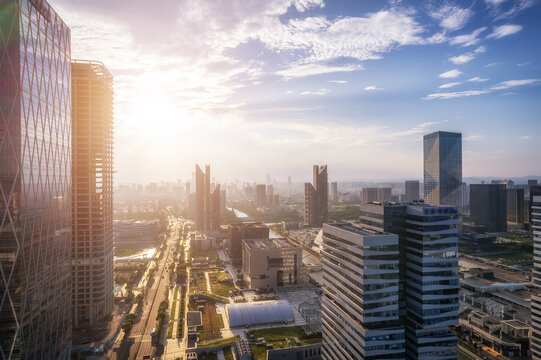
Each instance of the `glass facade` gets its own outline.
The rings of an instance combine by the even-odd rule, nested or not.
[[[71,304],[71,280],[70,273],[71,251],[71,126],[70,29],[44,0],[5,0],[0,3],[0,89],[0,224],[0,269],[3,280],[0,286],[0,353],[7,359],[66,359],[70,358],[72,316],[69,311]]]
[[[533,234],[534,248],[534,264],[532,281],[535,286],[541,286],[541,196],[537,196],[533,195],[531,199],[531,225]],[[530,347],[532,355],[532,359],[537,360],[541,360],[541,296],[533,295],[531,299],[531,313],[532,329]]]
[[[424,136],[424,192],[425,202],[432,205],[450,205],[462,210],[462,135],[459,133],[441,132],[440,131]]]

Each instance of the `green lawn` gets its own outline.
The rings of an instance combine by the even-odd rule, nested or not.
[[[239,336],[235,336],[230,338],[224,339],[206,344],[204,345],[199,345],[198,343],[198,348],[201,349],[211,348],[226,344],[232,344],[239,340],[240,338]]]
[[[198,359],[201,360],[218,360],[218,358],[217,353],[212,353],[208,354],[203,354],[198,356]]]
[[[286,327],[281,327],[261,329],[249,331],[246,334],[246,336],[249,340],[251,335],[256,339],[264,336],[266,342],[275,344],[281,341],[285,344],[285,338],[292,340],[295,336],[301,341],[301,345],[305,345],[310,344],[321,341],[321,333],[317,336],[307,336],[301,326],[284,326]]]
[[[499,259],[508,260],[529,260],[533,259],[533,252],[525,251],[521,251],[523,252],[515,252],[505,253],[497,255],[491,255],[487,257],[490,259],[495,260]]]
[[[231,348],[232,347],[227,347],[223,349],[225,360],[234,360],[233,354]]]
[[[232,282],[219,282],[229,278],[225,271],[215,271],[213,272],[209,272],[209,277],[211,278],[216,277],[216,282],[211,282],[211,287],[212,293],[219,296],[228,297],[229,295],[229,291],[233,291],[237,289]]]

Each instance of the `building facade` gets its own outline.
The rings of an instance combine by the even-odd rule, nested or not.
[[[72,322],[71,313],[71,121],[71,103],[70,30],[46,1],[7,0],[0,2],[0,38],[2,42],[0,49],[0,157],[0,265],[3,280],[0,285],[0,355],[8,359],[70,359]]]
[[[302,248],[296,245],[284,238],[263,238],[261,239],[249,239],[243,240],[242,265],[242,269],[243,275],[248,287],[254,289],[272,289],[287,285],[296,285],[302,282],[301,270],[302,268]]]
[[[76,60],[72,62],[72,237],[72,290],[74,327],[93,324],[111,313],[113,309],[113,78],[105,66],[101,62]]]
[[[349,360],[374,359],[405,359],[404,327],[399,322],[399,259],[398,236],[355,226],[347,223],[323,225],[323,250],[322,254],[323,280],[322,314],[323,336],[322,358],[326,360],[344,359]]]
[[[205,172],[202,171],[198,164],[196,165],[195,174],[195,182],[196,186],[195,197],[195,204],[194,208],[195,212],[195,221],[196,229],[203,232],[219,228],[220,224],[219,220],[220,204],[220,190],[218,190],[218,194],[214,194],[211,192],[210,171],[210,165],[205,165]],[[218,184],[214,190],[221,187]],[[213,200],[218,203],[213,205]]]
[[[524,189],[520,188],[514,188],[510,189],[507,189],[507,222],[511,224],[519,225],[523,225],[525,222],[524,210],[525,208],[524,193]]]
[[[339,201],[339,197],[338,188],[337,182],[332,182],[331,185],[331,191],[330,189],[331,197],[331,201],[335,203]]]
[[[420,200],[420,195],[419,191],[420,187],[419,181],[415,180],[411,180],[409,181],[405,181],[405,195],[403,201],[415,201]]]
[[[259,209],[259,207],[263,207],[266,205],[267,201],[267,186],[264,184],[257,184],[256,187],[256,205]]]
[[[229,255],[234,263],[240,263],[242,260],[242,241],[245,239],[250,239],[269,238],[270,230],[263,222],[244,222],[246,223],[230,224],[228,226],[227,240],[229,251]]]
[[[458,133],[444,132],[439,131],[431,134],[425,135],[423,140],[424,150],[424,199],[426,203],[433,205],[447,205],[454,206],[461,210],[463,205],[462,200],[461,186],[462,182],[462,134]]]
[[[380,202],[391,201],[392,193],[392,189],[387,187],[365,187],[367,188],[362,188],[361,193],[361,204],[364,204],[372,202]]]
[[[503,232],[507,231],[507,190],[505,184],[470,184],[470,216],[471,222],[477,225],[485,227],[486,231],[491,232]]]
[[[531,199],[531,216],[530,218],[534,244],[534,263],[532,281],[535,286],[541,287],[541,196],[534,195]],[[537,360],[541,360],[541,296],[536,295],[532,295],[531,300],[531,314],[532,332],[530,342],[530,347],[532,355],[532,359]]]
[[[305,226],[313,227],[321,227],[323,223],[327,221],[328,215],[328,176],[327,165],[313,165],[313,184],[305,183],[305,196],[304,219]]]

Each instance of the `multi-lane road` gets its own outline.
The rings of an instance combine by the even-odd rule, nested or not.
[[[111,359],[127,360],[136,359],[142,359],[148,356],[154,357],[162,355],[163,351],[163,346],[160,341],[158,347],[152,344],[151,332],[157,327],[157,323],[156,319],[160,302],[166,299],[166,291],[170,286],[170,279],[168,269],[170,262],[173,261],[173,255],[170,249],[175,246],[175,241],[179,235],[180,224],[176,218],[170,216],[169,221],[170,231],[168,235],[161,259],[157,259],[153,279],[149,281],[150,287],[145,289],[145,294],[143,303],[143,307],[137,322],[134,326],[129,336],[113,347],[111,354]],[[166,325],[161,334],[161,339],[165,339]]]

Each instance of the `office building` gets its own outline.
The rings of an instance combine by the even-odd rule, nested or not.
[[[257,184],[256,187],[256,205],[258,208],[263,207],[266,205],[267,201],[266,202],[267,196],[267,188],[265,184]]]
[[[541,196],[536,195],[532,197],[532,204],[531,208],[532,212],[531,217],[531,228],[533,233],[534,249],[534,261],[532,281],[535,286],[541,287],[541,252],[538,250],[541,246]],[[533,360],[541,360],[541,297],[537,294],[531,296],[531,312],[532,332],[530,342],[530,348]]]
[[[503,232],[507,231],[507,190],[505,184],[470,184],[470,218],[472,223],[478,226],[483,226],[487,232]]]
[[[401,200],[406,201],[415,201],[420,200],[420,195],[419,193],[420,185],[419,181],[415,180],[411,180],[409,181],[405,181],[405,195],[403,199]]]
[[[242,243],[243,248],[242,255],[242,270],[244,278],[248,287],[252,289],[264,289],[268,290],[287,285],[295,285],[302,282],[301,272],[302,264],[302,248],[296,245],[284,238],[261,238],[259,239],[245,239]]]
[[[541,185],[537,185],[537,180],[528,180],[529,185],[529,193],[528,210],[528,214],[529,214],[527,218],[529,220],[530,226],[530,231],[533,232],[533,227],[532,229],[533,224],[532,219],[533,213],[533,209],[532,209],[534,201],[533,198],[536,196],[541,196]]]
[[[218,191],[218,195],[214,196],[211,193],[210,170],[210,165],[205,165],[205,172],[202,171],[200,167],[196,164],[195,179],[196,188],[195,197],[195,221],[196,229],[203,232],[212,230],[219,227],[219,216],[220,200],[219,189]],[[211,197],[217,203],[213,207]],[[216,215],[215,206],[218,210],[218,215]]]
[[[371,202],[380,202],[391,201],[392,197],[392,189],[387,187],[368,187],[366,188],[362,188],[361,193],[361,204],[365,204]]]
[[[462,176],[462,134],[458,133],[444,132],[440,131],[424,136],[424,199],[426,203],[433,205],[448,205],[457,207],[460,211],[462,208],[462,196],[461,192]]]
[[[245,223],[231,224],[228,225],[227,245],[229,249],[229,255],[234,263],[240,263],[242,260],[242,240],[248,239],[269,238],[270,230],[263,222],[243,222]]]
[[[400,281],[399,314],[401,322],[406,326],[407,359],[456,359],[456,337],[447,327],[458,323],[458,216],[456,208],[412,203],[377,203],[360,205],[360,226],[375,231],[383,231],[397,234],[399,238],[399,277]]]
[[[90,326],[112,313],[113,309],[113,93],[113,78],[102,62],[77,60],[72,62],[71,70],[72,88],[72,264],[73,327]]]
[[[210,219],[210,230],[219,230],[220,226],[220,215],[222,211],[221,204],[221,188],[219,184],[217,184],[214,189],[211,195],[211,199],[210,204],[211,204]]]
[[[331,185],[331,200],[333,203],[337,203],[339,199],[339,195],[338,191],[337,182],[332,182]]]
[[[0,40],[0,99],[0,194],[0,267],[2,271],[0,311],[0,355],[8,359],[70,359],[72,322],[71,301],[71,143],[71,76],[70,29],[46,1],[7,0],[0,2]]]
[[[321,227],[323,223],[327,221],[328,213],[328,176],[327,165],[313,165],[313,184],[309,183],[305,183],[305,196],[304,219],[305,225],[311,227]]]
[[[345,359],[349,360],[366,359],[404,359],[405,355],[404,327],[399,320],[399,262],[398,235],[375,231],[345,223],[323,225],[323,250],[322,254],[323,280],[322,315],[323,335],[322,358],[326,360]]]
[[[510,189],[507,189],[507,222],[511,224],[520,225],[524,225],[524,189],[520,188],[514,188]]]

